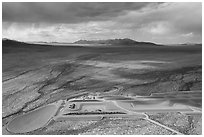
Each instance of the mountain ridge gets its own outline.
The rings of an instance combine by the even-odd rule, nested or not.
[[[123,38],[125,39],[115,39],[99,40],[79,40],[73,43],[76,44],[101,44],[116,45],[135,45],[139,44],[152,45],[157,45],[157,44],[150,42],[140,42],[127,38]]]

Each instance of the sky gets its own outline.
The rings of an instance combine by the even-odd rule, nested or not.
[[[84,40],[96,40],[120,38],[129,38],[138,41],[155,42],[153,43],[166,44],[191,43],[202,43],[202,2],[188,3],[183,2],[173,3],[151,3],[133,2],[135,3],[127,2],[112,2],[107,3],[97,2],[82,3],[84,2],[71,3],[69,2],[65,3],[59,2],[61,3],[25,3],[3,2],[2,7],[2,37],[22,41],[34,41],[57,42],[73,42],[81,39]]]

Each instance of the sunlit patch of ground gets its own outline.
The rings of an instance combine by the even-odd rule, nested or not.
[[[136,84],[141,84],[147,82],[144,80],[135,79],[130,80],[129,78],[122,78],[119,76],[113,73],[113,71],[118,69],[122,69],[126,71],[135,71],[135,73],[141,73],[141,70],[145,70],[146,71],[151,70],[151,71],[159,69],[161,69],[154,64],[164,64],[169,63],[171,62],[160,61],[150,60],[146,60],[128,61],[120,61],[114,62],[96,61],[89,60],[87,61],[83,61],[79,63],[81,64],[91,66],[92,71],[93,69],[92,74],[94,74],[91,76],[95,79],[103,80],[112,82],[125,83],[131,84],[135,83]],[[93,73],[93,72],[97,72],[95,73]]]
[[[116,69],[120,68],[131,69],[156,69],[157,67],[150,64],[158,64],[162,63],[163,64],[168,63],[170,62],[161,61],[149,60],[145,60],[131,61],[127,61],[111,62],[97,61],[93,61],[90,60],[82,62],[82,64],[86,65],[90,65],[92,66],[104,68],[109,69]]]

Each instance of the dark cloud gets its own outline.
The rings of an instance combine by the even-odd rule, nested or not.
[[[127,2],[119,3],[108,2],[104,3],[94,3],[92,2],[86,3],[53,3],[7,3],[4,2],[2,8],[2,17],[3,21],[12,22],[38,22],[59,23],[74,23],[90,21],[105,20],[125,14],[127,11],[134,10],[139,10],[146,6],[150,4],[151,3],[144,3],[140,2],[134,3]]]

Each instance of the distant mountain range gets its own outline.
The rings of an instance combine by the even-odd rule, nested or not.
[[[161,45],[150,42],[140,42],[130,39],[126,38],[122,39],[117,39],[99,40],[79,40],[75,42],[71,43],[61,42],[45,42],[41,41],[35,42],[23,42],[15,40],[7,39],[8,38],[3,38],[2,40],[2,44],[7,45],[16,45],[18,42],[21,45],[29,44],[45,45],[49,46],[50,45],[54,46],[61,45],[67,46],[72,45],[72,46],[77,45],[85,46],[88,45],[105,45],[110,46],[108,45],[119,46],[152,46],[163,46]],[[202,46],[202,42],[201,44],[197,43],[186,43],[182,44],[170,44],[165,46]]]
[[[149,42],[140,42],[132,40],[132,39],[125,38],[123,39],[116,39],[100,40],[80,40],[73,43],[76,44],[99,44],[114,45],[157,45],[157,44]]]
[[[131,45],[149,45],[158,46],[157,44],[149,42],[141,42],[135,41],[131,39],[126,38],[124,39],[116,39],[100,40],[80,40],[72,43],[58,42],[45,42],[41,41],[33,42],[28,42],[26,43],[33,44],[31,43],[35,44],[56,45],[62,45],[60,44],[69,45],[83,45],[84,43],[85,47],[87,45],[91,45],[96,44],[97,47],[98,44],[103,45],[112,45],[117,46],[117,45],[119,46],[124,45],[122,46]],[[5,42],[3,43],[10,43],[17,42],[24,43],[26,42],[15,41],[17,40],[12,40],[4,38],[1,40]]]

